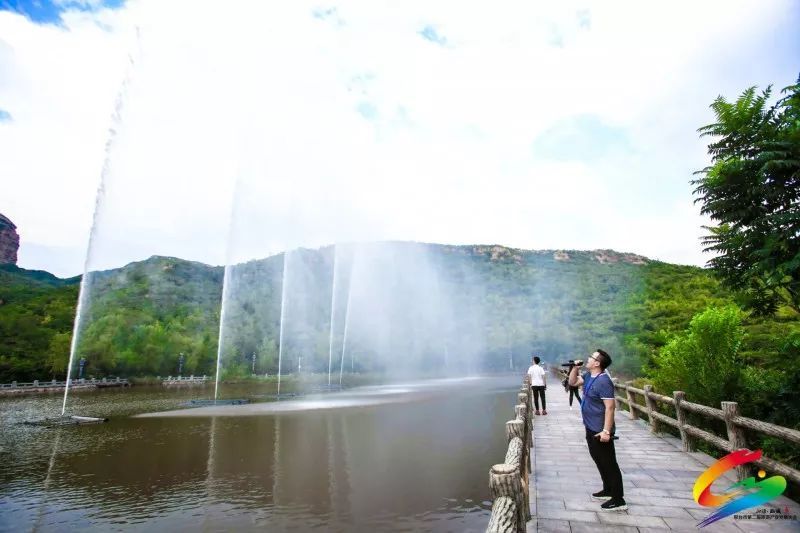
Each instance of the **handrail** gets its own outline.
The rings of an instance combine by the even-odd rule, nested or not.
[[[21,382],[13,381],[9,383],[0,384],[0,389],[12,389],[10,390],[41,388],[62,388],[66,386],[67,381],[49,380],[50,381],[38,380],[31,382]],[[70,379],[70,387],[93,386],[105,384],[129,384],[128,378],[110,377],[98,379],[96,378],[76,378]]]
[[[489,488],[492,501],[492,512],[486,532],[498,533],[526,532],[526,524],[531,518],[530,512],[529,475],[531,471],[531,455],[533,422],[531,406],[533,402],[527,374],[517,397],[519,402],[515,407],[516,418],[506,423],[506,436],[509,444],[503,463],[494,465],[490,470]]]
[[[171,382],[203,382],[207,381],[211,378],[205,375],[199,376],[189,375],[191,376],[168,376],[161,381],[164,383]]]
[[[669,425],[679,430],[684,451],[694,451],[697,438],[707,442],[724,451],[731,451],[746,448],[745,429],[779,438],[795,444],[800,444],[800,431],[738,415],[738,402],[722,402],[720,409],[686,401],[684,391],[675,391],[672,398],[652,392],[652,386],[648,385],[641,389],[631,386],[627,383],[620,383],[614,378],[615,391],[624,391],[625,397],[616,394],[616,401],[627,405],[631,419],[637,419],[640,412],[648,416],[652,433],[658,432],[660,423]],[[704,417],[724,421],[726,425],[727,439],[718,436],[710,432],[687,423],[686,412],[696,413]],[[755,465],[772,470],[796,483],[800,483],[800,472],[790,466],[762,456],[759,460],[753,461]],[[668,404],[676,409],[676,419],[657,411],[655,407],[656,403]],[[737,467],[737,474],[740,481],[749,476],[746,467]],[[645,407],[636,403],[636,394],[643,396],[645,400]]]

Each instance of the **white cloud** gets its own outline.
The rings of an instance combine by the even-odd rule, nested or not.
[[[732,96],[750,84],[787,84],[794,80],[799,47],[789,34],[800,18],[792,2],[668,3],[657,7],[639,2],[511,3],[491,7],[460,3],[338,3],[329,17],[314,17],[332,7],[315,3],[270,4],[253,2],[226,4],[226,10],[198,2],[139,2],[115,11],[65,13],[65,29],[33,24],[20,16],[0,11],[0,106],[15,118],[0,124],[0,178],[5,192],[0,209],[17,224],[25,242],[46,246],[80,247],[86,240],[113,106],[129,55],[135,59],[110,155],[106,187],[100,206],[92,266],[108,267],[157,252],[216,263],[277,252],[287,247],[319,245],[338,240],[393,238],[452,243],[489,242],[529,248],[619,248],[669,261],[704,264],[697,237],[703,223],[691,199],[690,173],[705,164],[704,148],[694,129],[711,119],[707,106],[719,92]],[[577,152],[573,160],[546,160],[531,149],[538,136],[574,116],[589,116],[626,136],[629,145],[588,158]],[[239,181],[230,250],[226,244],[235,176]],[[426,39],[419,32],[434,27],[439,44]]]

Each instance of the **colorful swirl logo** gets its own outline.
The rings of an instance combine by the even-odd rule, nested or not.
[[[744,449],[732,452],[714,463],[704,472],[697,479],[693,489],[694,500],[701,505],[712,507],[722,506],[699,523],[696,527],[701,528],[740,511],[760,505],[777,497],[785,491],[787,484],[786,479],[781,476],[773,476],[763,480],[766,474],[762,469],[757,473],[761,481],[756,481],[755,477],[750,477],[730,486],[720,495],[711,493],[711,485],[728,470],[760,459],[762,455],[762,450],[751,451]]]

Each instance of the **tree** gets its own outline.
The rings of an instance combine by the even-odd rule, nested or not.
[[[757,96],[755,87],[748,88],[733,104],[719,96],[711,106],[717,121],[699,129],[701,137],[710,136],[717,138],[707,147],[713,164],[696,173],[703,176],[691,182],[695,186],[696,202],[702,202],[701,213],[709,215],[718,225],[704,227],[710,232],[704,239],[705,250],[719,254],[708,262],[727,286],[741,292],[744,298],[743,304],[760,314],[773,314],[782,303],[800,313],[800,78],[796,84],[783,89],[784,97],[768,108],[771,86]]]
[[[694,317],[686,331],[673,337],[661,350],[653,368],[649,369],[649,374],[658,390],[665,395],[675,390],[683,390],[693,402],[709,405],[715,405],[724,400],[731,400],[737,396],[742,363],[739,353],[744,334],[741,324],[743,315],[736,306],[711,307]]]

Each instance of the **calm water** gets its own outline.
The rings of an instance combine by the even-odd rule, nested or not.
[[[489,519],[488,472],[493,463],[501,462],[505,452],[504,423],[513,416],[518,376],[358,389],[302,401],[185,410],[193,416],[133,417],[139,413],[177,409],[185,399],[198,396],[198,391],[165,391],[157,387],[76,394],[70,413],[112,417],[107,424],[53,429],[23,425],[19,422],[59,413],[60,395],[0,400],[0,531],[128,530],[213,531],[231,530],[292,531],[484,531]]]

